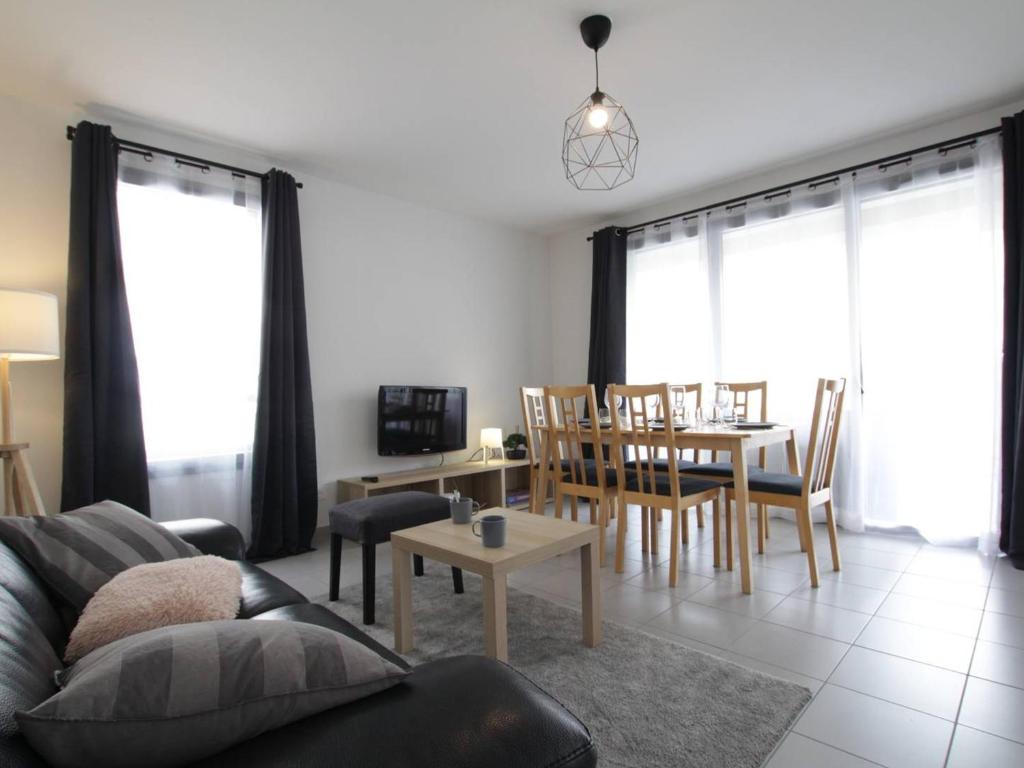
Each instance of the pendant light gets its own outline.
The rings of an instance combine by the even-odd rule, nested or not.
[[[633,123],[623,107],[608,94],[601,91],[599,84],[598,51],[608,40],[611,29],[611,19],[602,15],[591,15],[580,22],[580,32],[585,45],[594,51],[595,63],[595,90],[565,121],[562,151],[563,164],[567,179],[580,190],[610,190],[632,179],[635,171],[638,143],[638,139]]]

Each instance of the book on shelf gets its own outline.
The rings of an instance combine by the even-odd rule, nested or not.
[[[525,489],[523,490],[511,490],[506,492],[506,506],[516,506],[528,502],[530,497],[529,489]]]

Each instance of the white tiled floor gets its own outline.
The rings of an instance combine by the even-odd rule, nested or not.
[[[822,766],[925,766],[1024,765],[1024,572],[1014,570],[1005,559],[985,558],[970,550],[933,547],[914,537],[840,532],[843,571],[831,572],[824,528],[815,531],[822,576],[821,588],[811,590],[793,524],[774,519],[766,555],[754,555],[755,594],[741,595],[737,573],[713,568],[709,527],[698,531],[691,516],[691,543],[682,560],[678,587],[668,588],[668,519],[663,524],[660,555],[641,553],[639,515],[631,511],[625,573],[612,570],[613,528],[608,532],[608,566],[601,571],[605,617],[811,688],[814,697],[765,766],[771,768]],[[570,606],[579,604],[578,558],[562,557],[512,576],[512,586]],[[319,531],[314,552],[264,565],[310,597],[326,594],[328,582],[327,533]],[[358,584],[361,579],[359,549],[345,545],[341,585]],[[390,571],[390,552],[386,545],[378,548],[378,573]]]

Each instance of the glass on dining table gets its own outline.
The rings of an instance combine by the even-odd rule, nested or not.
[[[713,418],[713,422],[717,424],[723,423],[725,414],[732,404],[732,394],[727,384],[716,384],[715,389]]]

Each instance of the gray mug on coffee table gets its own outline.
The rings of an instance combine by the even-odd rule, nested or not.
[[[495,548],[499,548],[505,545],[507,522],[505,517],[500,515],[487,515],[472,523],[472,533],[481,538],[484,547]],[[479,533],[477,527],[480,526]]]
[[[461,498],[458,500],[451,500],[450,505],[451,518],[454,524],[467,524],[471,522],[471,518],[480,510],[481,505],[470,498]]]

